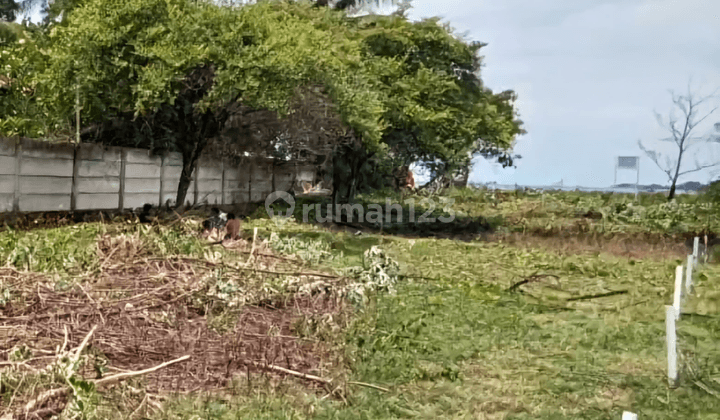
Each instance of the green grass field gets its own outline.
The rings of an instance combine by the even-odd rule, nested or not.
[[[363,253],[375,245],[401,265],[390,289],[367,289],[366,299],[349,306],[349,316],[305,318],[293,325],[290,333],[323,343],[325,367],[314,373],[334,381],[328,387],[290,376],[256,372],[247,377],[241,369],[225,386],[182,394],[145,392],[155,404],[144,403],[142,396],[129,397],[129,390],[153,385],[139,377],[106,390],[75,391],[75,400],[85,404],[65,413],[80,418],[105,418],[119,409],[125,418],[180,419],[392,419],[399,418],[506,419],[620,419],[624,410],[637,413],[641,419],[720,419],[720,270],[716,264],[701,264],[695,274],[695,293],[683,300],[684,315],[678,323],[681,376],[679,388],[667,387],[664,306],[671,303],[675,267],[684,263],[682,251],[661,253],[651,246],[633,245],[639,257],[627,256],[613,248],[611,234],[672,236],[717,230],[713,207],[692,196],[674,207],[647,196],[628,214],[629,197],[572,193],[517,197],[480,192],[455,191],[450,193],[462,214],[496,218],[500,237],[490,241],[417,238],[368,233],[358,236],[295,223],[279,226],[261,217],[244,225],[246,238],[258,226],[260,236],[267,239],[277,233],[269,245],[279,253],[300,255],[304,268],[339,273],[374,273]],[[191,227],[152,228],[88,224],[56,229],[0,232],[0,262],[18,269],[54,273],[58,282],[84,282],[89,288],[102,263],[95,250],[97,235],[135,235],[147,256],[166,258],[182,255],[204,260],[242,262],[245,255],[222,249],[217,256],[190,235]],[[0,390],[3,406],[35,394],[22,384],[23,376],[41,381],[12,364],[3,366]],[[578,220],[597,233],[595,248],[576,252],[560,244],[577,233]],[[8,280],[0,280],[0,306],[22,300]],[[564,240],[533,242],[532,237],[555,230],[568,235]],[[524,218],[527,243],[503,241],[501,235],[523,234],[518,225]],[[275,296],[290,293],[273,277]],[[212,316],[234,319],[238,313],[224,309]],[[604,215],[599,220],[577,216],[592,210]],[[223,338],[233,334],[231,328],[223,330]]]

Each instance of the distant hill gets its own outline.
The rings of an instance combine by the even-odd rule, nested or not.
[[[689,181],[684,183],[676,185],[676,190],[689,191],[699,191],[707,187],[709,185],[694,181]],[[638,190],[647,192],[666,191],[670,189],[669,185],[650,184],[652,185],[638,185]],[[613,188],[635,188],[635,184],[619,184],[612,187]]]

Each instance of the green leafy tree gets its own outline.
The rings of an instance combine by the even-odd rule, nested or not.
[[[383,143],[388,145],[389,154],[359,153],[357,149],[347,148],[339,160],[344,160],[340,169],[349,180],[351,186],[360,181],[354,179],[362,172],[359,168],[364,166],[374,172],[379,166],[388,169],[420,161],[432,170],[434,177],[441,177],[468,166],[472,155],[477,154],[498,158],[503,164],[512,165],[511,150],[517,135],[523,133],[522,122],[517,119],[513,104],[516,95],[511,91],[494,94],[482,84],[479,75],[481,60],[477,52],[486,45],[477,41],[468,43],[453,36],[451,28],[439,24],[439,19],[428,19],[414,24],[399,16],[366,16],[352,21],[362,40],[366,59],[380,82],[387,110],[384,118],[389,126],[383,136]],[[392,164],[365,164],[366,159],[390,159]],[[347,193],[351,196],[355,188],[351,187]]]
[[[59,128],[49,126],[47,115],[42,104],[38,102],[35,76],[44,70],[47,64],[47,55],[44,46],[42,31],[33,25],[28,26],[12,23],[2,23],[0,27],[3,47],[0,53],[0,113],[0,133],[11,136],[19,135],[33,137],[41,137],[47,135],[51,130]]]
[[[0,0],[0,20],[7,22],[11,22],[15,21],[17,14],[20,10],[20,5],[14,0]]]
[[[380,149],[384,107],[362,60],[359,42],[342,35],[342,14],[314,11],[309,3],[262,2],[256,5],[234,9],[183,0],[120,0],[110,3],[99,0],[87,0],[67,15],[64,24],[52,27],[49,37],[52,47],[50,65],[38,78],[48,111],[60,119],[69,119],[75,109],[76,93],[80,92],[84,124],[101,121],[107,127],[111,120],[134,118],[147,121],[146,130],[133,137],[136,146],[178,151],[183,154],[183,168],[176,202],[182,204],[197,159],[211,138],[216,137],[231,115],[233,105],[240,102],[252,108],[286,113],[288,101],[296,87],[312,82],[321,82],[340,111],[343,121],[362,138],[369,149]]]
[[[250,110],[267,110],[285,117],[298,87],[321,85],[346,130],[329,130],[337,140],[334,181],[345,190],[343,200],[350,199],[363,183],[370,184],[369,172],[390,171],[395,164],[417,161],[440,163],[438,172],[461,165],[473,152],[503,154],[510,148],[521,125],[514,117],[512,91],[496,95],[483,87],[478,75],[480,43],[464,43],[434,19],[412,24],[400,16],[385,17],[371,16],[349,19],[344,13],[320,9],[307,2],[265,2],[235,9],[187,0],[121,0],[110,3],[98,0],[81,0],[59,23],[46,26],[47,36],[38,36],[35,60],[43,65],[14,72],[36,87],[34,95],[35,115],[23,114],[30,121],[42,121],[43,130],[57,132],[73,118],[79,93],[85,137],[112,144],[178,151],[183,154],[183,170],[176,203],[182,204],[198,156],[225,130],[233,118],[250,119]],[[331,122],[316,118],[312,131],[326,130]],[[309,107],[304,114],[306,121],[327,111]],[[17,133],[28,134],[27,126]]]

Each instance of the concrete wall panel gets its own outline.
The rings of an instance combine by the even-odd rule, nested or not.
[[[249,202],[249,191],[225,191],[225,202],[233,204],[240,203],[245,203]]]
[[[126,149],[126,162],[131,163],[136,163],[154,165],[159,167],[161,163],[161,156],[156,156],[151,154],[148,150],[136,149]]]
[[[218,179],[214,180],[198,180],[198,188],[200,192],[218,192],[222,191],[222,181]]]
[[[130,163],[126,163],[125,171],[125,175],[126,179],[131,178],[160,178],[160,165],[138,164]]]
[[[121,165],[120,161],[90,161],[84,160],[79,162],[78,175],[82,177],[104,177],[108,176],[115,177],[119,177],[120,173]]]
[[[15,156],[16,141],[15,139],[5,138],[0,138],[0,156]]]
[[[54,211],[66,211],[70,210],[71,199],[69,195],[24,195],[19,198],[19,210],[25,212]]]
[[[125,179],[125,194],[132,193],[153,193],[160,194],[160,178],[151,179],[147,179],[136,178],[132,179]]]
[[[218,179],[218,180],[222,179],[223,173],[222,169],[218,162],[217,166],[209,166],[211,167],[200,166],[198,169],[198,178],[202,180]]]
[[[13,210],[13,206],[14,194],[6,194],[0,193],[0,212],[4,213],[5,212],[10,212]]]
[[[15,157],[11,156],[4,156],[0,155],[0,174],[15,174]]]
[[[117,209],[119,204],[119,194],[105,194],[96,193],[92,194],[78,194],[76,202],[76,208],[79,210],[104,209]]]
[[[21,164],[21,175],[48,176],[72,177],[73,173],[73,161],[64,159],[48,159],[23,157]]]
[[[115,147],[108,147],[97,144],[83,144],[78,148],[77,156],[80,160],[93,161],[104,161],[113,162],[121,160],[121,148]]]
[[[93,194],[95,193],[100,194],[113,193],[117,194],[120,187],[120,182],[119,177],[110,177],[106,178],[78,178],[76,186],[78,193]]]
[[[124,209],[132,209],[141,207],[145,204],[159,205],[159,194],[124,194]]]
[[[224,171],[224,177],[226,181],[229,180],[235,180],[240,179],[241,175],[241,168],[237,167],[231,167],[225,166]],[[247,168],[245,168],[245,172],[247,172]]]
[[[165,155],[164,164],[166,166],[182,166],[182,155],[179,153],[175,152],[171,152]]]
[[[20,176],[20,190],[23,195],[28,194],[66,194],[70,195],[72,192],[72,178],[47,177],[43,176]]]
[[[172,180],[179,181],[181,175],[182,169],[182,167],[176,166],[165,166],[164,169],[163,179],[164,181],[168,180]]]
[[[198,203],[214,204],[218,205],[222,204],[222,194],[219,192],[215,193],[201,193],[199,194]]]
[[[15,188],[15,175],[0,175],[0,194],[14,194]]]
[[[21,140],[22,154],[25,157],[48,159],[73,160],[75,152],[75,144],[57,143],[53,143],[28,139]]]

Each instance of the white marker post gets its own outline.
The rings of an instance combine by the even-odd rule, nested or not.
[[[686,293],[689,294],[692,292],[693,282],[692,277],[693,267],[693,263],[694,259],[693,255],[688,255],[687,258],[686,268],[685,289]]]
[[[693,248],[694,265],[697,265],[698,261],[699,245],[699,237],[694,237]]]
[[[676,268],[675,287],[674,292],[673,307],[675,311],[675,319],[678,320],[680,315],[680,308],[682,292],[682,284],[683,266],[677,266]]]
[[[622,416],[622,420],[638,420],[638,418],[637,414],[631,412],[625,411],[624,411]]]
[[[669,386],[674,389],[677,385],[678,376],[677,365],[676,340],[676,330],[675,326],[676,314],[673,306],[666,306],[666,336],[668,364],[668,376]]]

